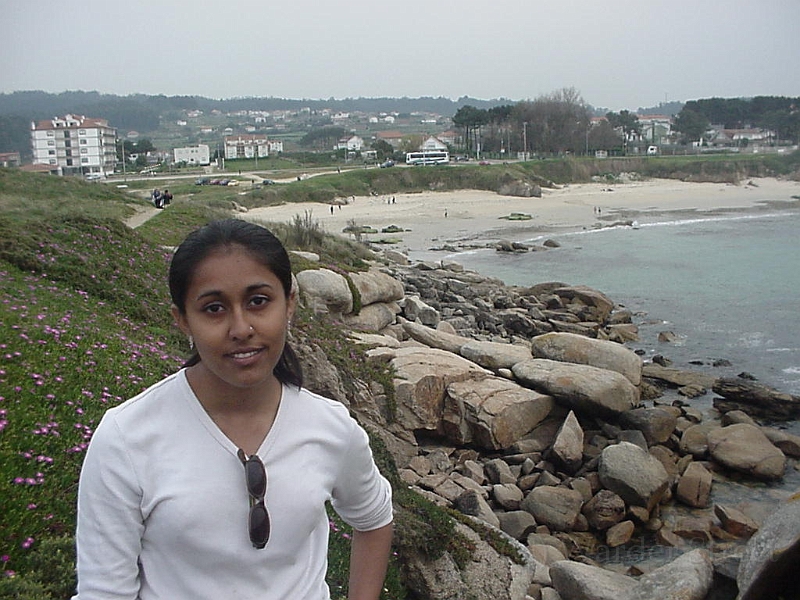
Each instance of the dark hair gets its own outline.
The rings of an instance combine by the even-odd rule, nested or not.
[[[287,299],[290,297],[292,289],[292,276],[291,265],[287,252],[278,238],[266,228],[243,220],[231,218],[212,222],[189,234],[176,250],[172,258],[169,270],[169,288],[172,301],[182,315],[186,313],[186,296],[197,266],[214,251],[222,247],[240,246],[255,260],[270,270],[280,281]],[[274,370],[275,375],[281,383],[302,386],[303,380],[302,368],[294,351],[288,342],[284,346],[283,352]],[[185,363],[185,367],[192,366],[200,362],[200,356],[195,352]]]

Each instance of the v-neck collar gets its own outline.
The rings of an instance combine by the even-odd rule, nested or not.
[[[182,390],[184,398],[191,411],[211,436],[215,440],[227,451],[235,456],[239,460],[237,455],[239,448],[220,428],[207,412],[189,384],[185,368],[178,372],[178,381]],[[257,453],[264,462],[268,453],[268,448],[274,444],[273,440],[277,437],[282,415],[285,396],[285,385],[281,384],[281,396],[272,425],[259,446]]]

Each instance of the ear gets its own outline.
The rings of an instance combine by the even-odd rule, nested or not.
[[[171,312],[176,325],[186,336],[191,335],[191,331],[188,325],[185,314],[181,313],[177,306],[173,305],[171,307]]]
[[[298,297],[297,290],[294,286],[287,300],[287,319],[290,323],[293,318],[297,305],[297,299]]]

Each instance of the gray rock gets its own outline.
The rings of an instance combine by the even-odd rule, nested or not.
[[[800,598],[800,580],[797,576],[797,566],[800,561],[800,502],[796,494],[767,518],[757,533],[751,537],[744,549],[737,577],[737,581],[740,591],[739,600],[771,600],[775,598]]]
[[[675,492],[675,497],[680,501],[690,506],[699,508],[708,507],[712,484],[712,475],[703,465],[698,462],[691,462],[678,481]]]
[[[618,343],[609,341],[590,338],[570,333],[561,333],[555,332],[541,335],[531,339],[531,350],[533,357],[588,365],[617,372],[625,376],[635,387],[641,383],[642,359],[632,351]]]
[[[460,352],[461,356],[476,363],[485,368],[493,370],[504,368],[509,368],[518,363],[531,359],[531,353],[529,348],[521,345],[472,340],[461,346]]]
[[[520,541],[525,541],[530,534],[535,531],[537,524],[533,516],[529,512],[522,510],[514,510],[502,512],[497,515],[500,523],[500,529],[512,537]]]
[[[403,430],[412,431],[416,429],[436,432],[441,430],[446,386],[453,382],[486,377],[488,373],[473,363],[451,353],[431,348],[417,347],[406,347],[391,350],[391,364],[395,371],[395,392],[398,415],[397,422],[402,424]]]
[[[622,498],[615,493],[609,490],[600,490],[583,506],[582,511],[590,526],[598,530],[605,530],[620,522],[625,517],[626,511],[625,503]]]
[[[355,330],[378,332],[394,322],[396,315],[399,311],[399,307],[393,303],[373,303],[362,307],[358,314],[352,314],[344,315],[344,321],[347,326]]]
[[[403,300],[405,292],[402,282],[392,276],[377,270],[373,269],[366,272],[356,272],[350,273],[350,278],[360,295],[362,306],[366,306],[375,303],[386,303]]]
[[[583,502],[583,497],[578,491],[563,487],[543,486],[534,488],[522,501],[519,507],[531,513],[538,523],[545,525],[553,531],[571,531],[579,515]]]
[[[353,309],[353,300],[351,291],[346,279],[338,273],[325,268],[305,270],[297,273],[296,277],[300,291],[300,295],[304,302],[316,312],[327,311],[339,315],[351,313]]]
[[[628,379],[616,372],[585,365],[558,362],[545,359],[533,359],[514,365],[512,370],[516,378],[525,386],[553,396],[557,400],[578,411],[593,416],[609,417],[618,415],[637,406],[639,402],[639,391]]]
[[[703,550],[694,550],[679,557],[675,560],[637,579],[611,572],[598,567],[571,561],[561,561],[550,566],[550,573],[553,586],[563,598],[572,598],[584,600],[704,600],[713,582],[713,567],[708,553]]]
[[[553,398],[522,387],[502,378],[490,377],[485,379],[455,382],[447,386],[442,418],[442,430],[450,441],[464,445],[473,444],[488,450],[506,449],[530,432],[549,415],[553,407]]]
[[[800,418],[800,397],[784,393],[752,381],[740,377],[738,378],[723,378],[718,380],[712,388],[715,393],[723,398],[714,398],[714,406],[723,412],[727,412],[731,410],[741,410],[753,416],[780,420]]]
[[[638,446],[625,442],[606,447],[602,452],[598,471],[600,479],[604,487],[616,493],[627,503],[645,507],[650,510],[659,503],[669,484],[669,476],[660,461]]]
[[[573,411],[570,411],[565,420],[557,435],[551,450],[550,458],[559,466],[563,468],[568,474],[575,474],[582,465],[584,440],[584,433]]]
[[[623,425],[630,428],[639,430],[643,433],[648,445],[662,444],[669,439],[676,427],[677,422],[677,418],[670,410],[663,408],[656,407],[654,408],[637,408],[626,412],[621,415],[620,422]]]
[[[409,337],[429,347],[444,350],[456,354],[460,354],[461,347],[471,339],[434,329],[408,320],[400,320],[404,330]]]
[[[778,480],[783,478],[786,465],[786,456],[772,444],[758,427],[743,423],[728,426],[708,433],[708,444],[709,452],[716,461],[729,468],[745,473],[762,480]]]
[[[466,490],[453,501],[453,507],[467,515],[473,516],[497,528],[500,528],[500,521],[482,495],[472,490]]]

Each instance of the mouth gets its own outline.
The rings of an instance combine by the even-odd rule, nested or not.
[[[248,349],[235,352],[232,352],[227,355],[234,360],[245,360],[253,357],[260,353],[262,349]]]

